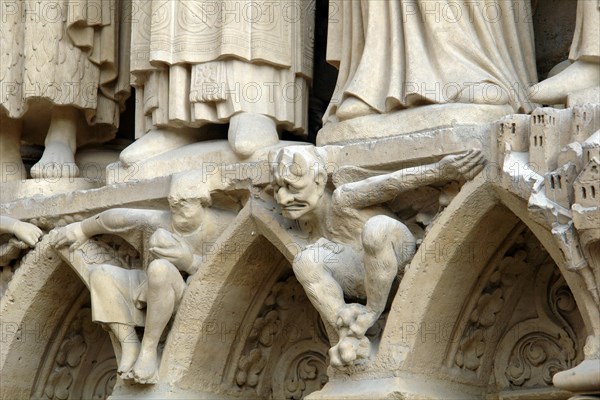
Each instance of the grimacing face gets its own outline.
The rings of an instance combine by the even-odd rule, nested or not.
[[[311,169],[304,169],[303,174],[296,174],[293,168],[288,168],[289,164],[281,161],[279,166],[275,172],[272,184],[273,186],[275,199],[281,207],[283,216],[290,219],[295,220],[300,219],[313,211],[317,208],[324,191],[324,182],[318,182],[323,179]]]
[[[191,232],[197,229],[202,223],[204,213],[204,209],[201,203],[200,199],[177,199],[169,198],[169,201],[173,225],[179,232]]]

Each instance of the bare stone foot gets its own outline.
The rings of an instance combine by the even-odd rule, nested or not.
[[[329,350],[329,354],[331,362],[331,365],[337,368],[342,368],[352,364],[357,360],[369,358],[371,345],[367,337],[357,338],[352,336],[348,336],[343,338],[334,346]]]
[[[52,141],[47,143],[43,154],[41,160],[32,167],[31,172],[32,177],[37,179],[52,178],[74,178],[80,175],[79,169],[75,163],[73,150],[71,148],[68,144],[61,141]]]
[[[139,341],[130,340],[121,342],[121,359],[117,371],[121,378],[125,380],[129,379],[133,379],[133,374],[132,376],[131,371],[139,355],[140,351],[140,345]]]
[[[377,113],[377,111],[371,107],[361,100],[355,97],[350,97],[345,100],[342,103],[338,108],[336,112],[336,115],[340,121],[351,119]]]
[[[239,156],[245,158],[250,156],[259,149],[277,144],[279,140],[275,120],[265,115],[249,113],[240,113],[231,117],[228,135],[228,140],[233,151]]]
[[[362,338],[370,327],[377,321],[379,314],[365,306],[355,303],[345,305],[338,311],[337,326],[338,331],[341,337],[345,334],[359,338]]]
[[[152,349],[142,349],[132,370],[133,376],[136,382],[142,384],[156,384],[158,381],[158,357],[156,348]]]
[[[529,98],[532,102],[549,105],[560,104],[565,104],[568,95],[575,92],[600,85],[600,64],[582,61],[576,61],[559,73],[552,77],[531,87],[528,91]]]
[[[159,155],[167,152],[196,142],[197,138],[191,131],[182,129],[180,130],[166,128],[164,129],[153,129],[147,133],[123,150],[120,155],[120,161],[127,166]]]

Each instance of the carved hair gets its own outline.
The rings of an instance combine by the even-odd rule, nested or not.
[[[184,175],[177,175],[172,177],[168,198],[170,204],[174,204],[186,200],[194,201],[195,200],[200,201],[201,205],[207,207],[212,205],[210,190],[209,185],[205,182],[199,181],[190,175],[182,174]]]

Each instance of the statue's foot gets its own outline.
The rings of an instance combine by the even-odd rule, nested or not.
[[[600,359],[591,359],[589,360],[585,360],[580,364],[574,368],[556,373],[553,377],[553,385],[559,388],[576,393],[594,392],[593,393],[600,392]]]
[[[73,151],[68,144],[60,141],[52,141],[47,143],[41,159],[32,167],[31,172],[32,177],[37,179],[50,178],[74,178],[80,175],[79,169],[75,163]]]
[[[120,160],[124,165],[128,166],[141,161],[146,160],[167,152],[196,142],[197,139],[195,135],[185,130],[166,129],[153,129],[147,133],[123,150],[120,154]]]
[[[336,115],[339,121],[347,120],[373,114],[377,114],[377,111],[361,100],[355,97],[349,97],[342,102],[342,104],[337,108]]]
[[[346,304],[338,311],[336,325],[341,338],[345,334],[359,338],[364,336],[367,331],[377,320],[380,314],[363,305],[355,303],[350,304]]]
[[[367,337],[357,338],[352,336],[348,336],[343,338],[334,346],[329,351],[331,365],[337,368],[342,368],[352,364],[357,360],[369,358],[371,345]]]
[[[256,150],[277,144],[279,140],[275,120],[265,115],[242,112],[231,117],[228,133],[228,140],[233,151],[239,156],[245,158],[251,156]]]
[[[142,384],[154,384],[158,383],[158,357],[156,349],[142,349],[132,370],[133,377],[136,382]]]
[[[131,371],[139,355],[140,351],[140,345],[139,341],[126,341],[121,343],[121,357],[120,362],[118,366],[117,373],[125,380],[129,379],[133,379],[133,374],[132,376]]]
[[[533,86],[528,91],[528,95],[531,102],[549,105],[560,104],[565,104],[568,95],[575,92],[600,85],[600,64],[581,61],[577,61],[556,75]]]

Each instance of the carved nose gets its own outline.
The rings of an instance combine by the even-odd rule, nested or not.
[[[291,203],[293,201],[293,197],[284,189],[280,189],[277,194],[278,196],[278,200],[279,204],[283,205],[287,205]]]

